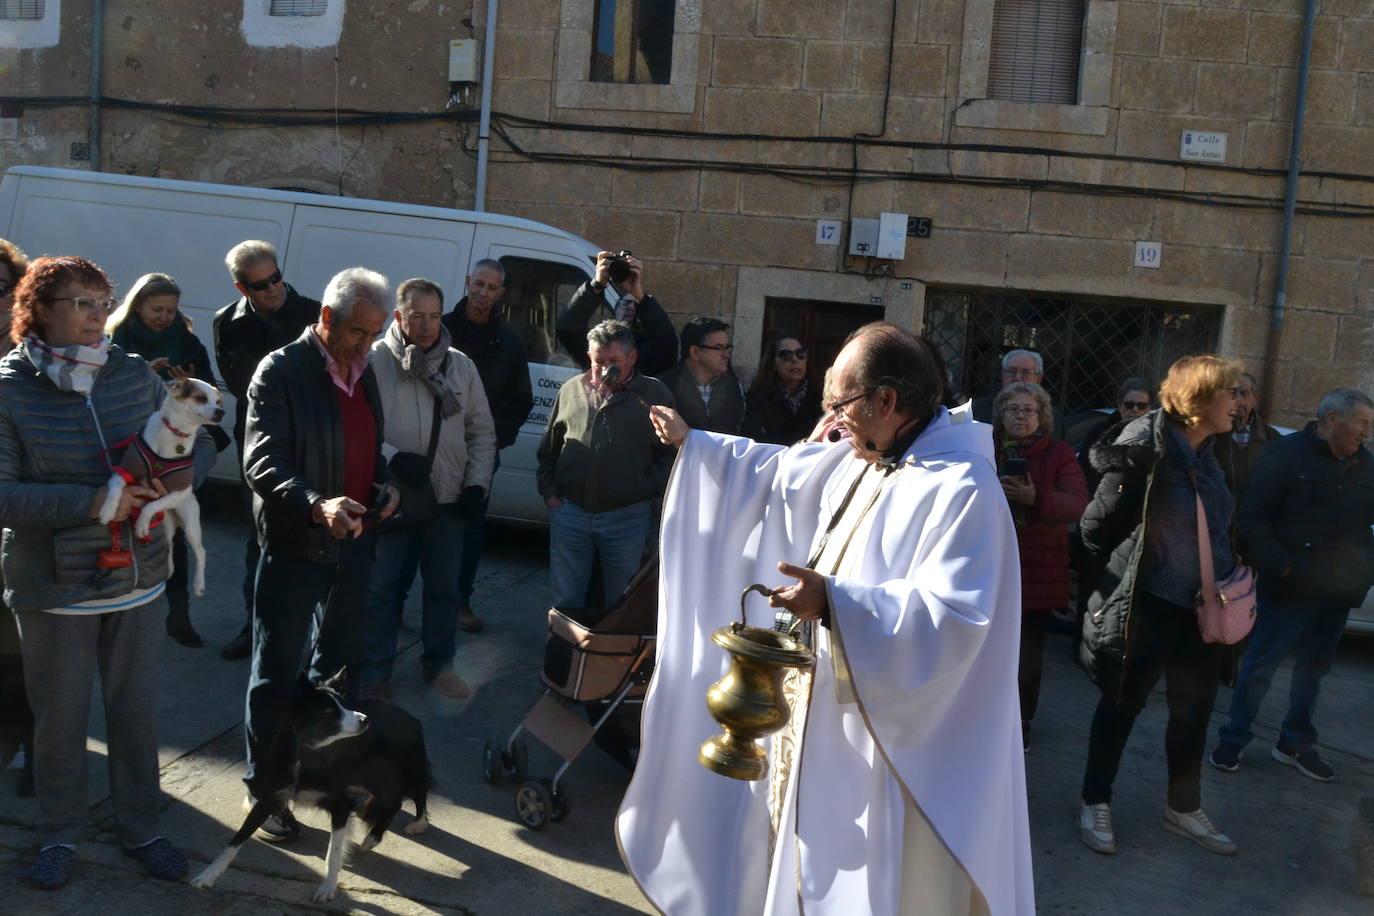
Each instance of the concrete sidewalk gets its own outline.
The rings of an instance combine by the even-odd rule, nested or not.
[[[431,797],[431,828],[416,838],[399,831],[411,816],[407,805],[382,845],[351,857],[334,903],[314,906],[309,899],[321,876],[328,833],[318,812],[305,812],[306,836],[288,848],[251,841],[216,887],[207,891],[145,879],[108,833],[108,801],[96,805],[97,830],[79,849],[80,871],[69,887],[54,893],[35,892],[27,883],[37,805],[13,796],[14,773],[0,774],[0,910],[8,914],[208,913],[222,914],[330,912],[515,914],[607,914],[652,911],[620,864],[611,826],[628,774],[595,747],[574,764],[565,782],[574,807],[566,821],[531,832],[514,819],[512,785],[487,786],[479,774],[483,739],[504,739],[536,701],[548,603],[547,540],[536,532],[496,531],[478,587],[482,634],[460,637],[459,671],[480,690],[466,707],[445,703],[422,687],[415,641],[419,597],[411,599],[394,685],[397,702],[423,719],[438,786]],[[1080,845],[1075,822],[1087,729],[1097,693],[1069,659],[1068,637],[1049,638],[1044,688],[1027,769],[1039,912],[1046,913],[1374,913],[1374,901],[1356,896],[1347,837],[1357,798],[1374,790],[1374,640],[1349,640],[1327,684],[1318,720],[1324,734],[1323,753],[1339,773],[1334,784],[1317,784],[1267,758],[1286,694],[1287,675],[1281,673],[1259,723],[1260,736],[1235,775],[1204,768],[1205,809],[1242,847],[1236,858],[1217,857],[1160,828],[1164,794],[1163,696],[1151,700],[1126,751],[1114,806],[1120,854],[1103,858]],[[193,874],[221,850],[241,821],[242,722],[247,663],[220,661],[218,650],[244,622],[239,586],[244,525],[214,516],[207,521],[211,593],[193,604],[193,621],[208,645],[194,651],[165,640],[158,730],[167,803],[163,830],[191,857]],[[95,711],[89,753],[92,802],[107,797],[102,719]],[[530,776],[551,776],[559,758],[531,738]]]

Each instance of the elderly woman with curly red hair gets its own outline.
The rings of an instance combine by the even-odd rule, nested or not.
[[[1161,407],[1107,430],[1092,450],[1091,463],[1103,476],[1079,526],[1083,541],[1092,555],[1106,559],[1106,566],[1087,605],[1080,658],[1102,692],[1091,725],[1079,823],[1081,840],[1097,853],[1115,853],[1115,840],[1109,803],[1120,760],[1136,718],[1161,675],[1167,678],[1168,723],[1165,738],[1168,785],[1162,826],[1217,854],[1235,854],[1237,846],[1201,809],[1201,765],[1222,662],[1221,647],[1202,641],[1193,604],[1201,583],[1198,503],[1203,506],[1215,580],[1222,581],[1236,565],[1230,537],[1233,501],[1222,470],[1211,450],[1213,436],[1231,431],[1242,365],[1213,355],[1184,357],[1173,364],[1159,392]]]
[[[103,327],[116,302],[110,280],[100,267],[80,257],[43,257],[31,262],[15,293],[10,331],[14,348],[0,364],[0,527],[5,528],[0,554],[8,604],[18,620],[26,686],[35,716],[35,789],[45,822],[29,878],[40,889],[57,889],[73,877],[75,844],[86,826],[89,811],[85,753],[93,678],[99,670],[106,723],[110,779],[118,842],[155,877],[177,880],[186,873],[186,857],[158,833],[159,773],[155,732],[155,674],[168,573],[168,543],[160,526],[145,543],[134,537],[127,519],[156,491],[131,484],[122,491],[114,525],[97,521],[112,468],[111,451],[139,432],[165,396],[165,386],[145,361],[110,343]],[[194,449],[198,476],[203,478],[216,454],[209,435],[200,431]]]

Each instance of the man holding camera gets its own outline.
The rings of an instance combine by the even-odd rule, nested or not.
[[[677,359],[678,338],[670,319],[660,303],[643,289],[644,264],[629,251],[617,253],[602,250],[597,256],[594,279],[580,286],[555,324],[556,336],[563,349],[576,360],[581,369],[587,370],[590,364],[585,354],[586,335],[592,326],[607,318],[623,321],[631,327],[639,356],[637,368],[641,374],[657,377],[674,366]],[[608,285],[621,294],[613,310],[606,304],[605,291]]]

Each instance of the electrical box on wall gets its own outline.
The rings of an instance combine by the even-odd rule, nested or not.
[[[906,233],[908,215],[904,213],[891,213],[885,212],[880,214],[879,227],[876,256],[883,259],[901,260],[905,257]]]
[[[864,218],[853,218],[850,223],[850,229],[848,253],[853,256],[860,256],[875,257],[878,244],[879,220]]]
[[[453,83],[474,83],[478,82],[477,40],[473,39],[462,39],[449,41],[448,82]]]

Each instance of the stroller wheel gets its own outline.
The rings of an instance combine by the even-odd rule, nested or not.
[[[572,802],[567,792],[565,784],[560,783],[556,788],[550,787],[552,806],[548,818],[555,823],[563,821],[570,813],[572,808]],[[539,782],[548,784],[550,780],[542,780]]]
[[[500,756],[501,764],[506,774],[513,782],[520,783],[524,782],[527,776],[528,758],[527,746],[523,739],[518,738],[511,742],[509,749],[502,752]]]
[[[514,799],[516,814],[520,821],[533,830],[540,830],[549,819],[554,807],[554,803],[546,780],[528,781],[517,790]]]
[[[496,785],[499,781],[503,771],[497,766],[497,752],[490,741],[485,741],[483,746],[482,763],[482,775],[485,782],[490,785]]]

